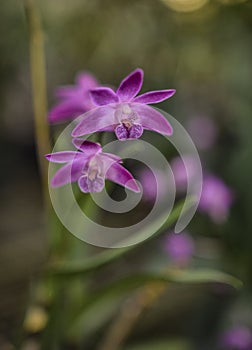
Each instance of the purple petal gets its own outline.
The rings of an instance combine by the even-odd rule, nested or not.
[[[135,192],[139,193],[141,191],[140,190],[135,180],[129,171],[127,171],[124,167],[117,163],[115,163],[111,165],[106,174],[105,177],[111,181],[123,186]]]
[[[153,91],[145,93],[139,96],[134,99],[134,102],[139,103],[148,104],[152,104],[161,102],[171,97],[175,94],[176,90],[160,90],[158,91]]]
[[[204,212],[208,213],[212,220],[218,224],[224,222],[228,216],[229,210],[232,204],[234,199],[234,195],[232,190],[220,179],[213,175],[209,174],[204,177],[203,182],[202,191],[199,205],[199,209]]]
[[[133,124],[131,128],[129,130],[129,139],[137,139],[141,137],[143,133],[143,127],[139,124]]]
[[[74,159],[79,158],[84,156],[81,153],[72,151],[63,151],[61,152],[57,152],[45,155],[46,159],[50,161],[50,162],[59,163],[63,163],[72,162]]]
[[[252,333],[250,329],[246,326],[238,324],[227,330],[222,336],[220,340],[220,345],[221,345],[226,349],[250,350],[252,347]]]
[[[114,91],[112,89],[104,87],[100,87],[102,88],[97,88],[93,90],[90,90],[90,95],[95,105],[99,106],[106,105],[111,103],[115,103],[119,101],[118,97]]]
[[[98,177],[94,180],[90,180],[87,175],[84,175],[80,177],[78,181],[78,184],[82,192],[86,193],[95,192],[101,192],[104,187],[105,183],[104,178],[100,177]]]
[[[136,69],[130,74],[125,78],[124,78],[119,87],[117,91],[117,94],[121,100],[122,101],[128,101],[135,97],[140,90],[142,86],[143,80],[143,70],[141,69]]]
[[[76,138],[72,140],[73,145],[78,149],[82,151],[84,156],[88,157],[92,156],[99,152],[101,152],[102,149],[100,144],[86,140]]]
[[[49,122],[58,122],[65,121],[69,119],[73,119],[78,116],[84,113],[86,110],[80,100],[75,99],[73,100],[59,103],[59,104],[54,106],[49,112],[48,117]]]
[[[121,163],[122,161],[122,160],[119,156],[109,153],[102,153],[102,155],[103,155],[110,158],[115,161]]]
[[[207,116],[203,115],[198,115],[188,120],[187,125],[187,130],[189,133],[194,142],[198,149],[203,150],[207,150],[211,148],[216,142],[218,135],[219,131],[215,122],[213,119]]]
[[[123,141],[129,139],[136,139],[141,137],[143,132],[143,129],[141,125],[139,124],[134,124],[129,128],[125,127],[125,125],[121,124],[115,128],[115,133],[118,139],[118,140]]]
[[[104,131],[113,132],[114,131],[114,127],[111,125],[109,126],[108,126],[99,130],[100,131]]]
[[[141,124],[144,129],[155,131],[166,135],[172,135],[173,131],[172,127],[170,124],[162,114],[157,111],[153,108],[143,104],[133,104],[135,103],[131,104],[131,108],[139,115]]]
[[[58,98],[64,99],[67,98],[71,98],[76,95],[77,92],[78,94],[78,87],[73,85],[69,85],[65,86],[62,86],[58,87],[55,91],[55,96]]]
[[[128,139],[128,131],[126,127],[122,124],[118,125],[115,129],[115,132],[116,136],[118,139],[119,140],[123,141]]]
[[[90,74],[85,72],[80,72],[77,76],[75,80],[76,81],[76,85],[71,85],[61,86],[56,89],[55,93],[56,97],[65,99],[66,98],[72,98],[76,96],[76,94],[82,95],[83,92],[87,90],[93,89],[99,86],[98,82],[93,75]]]
[[[111,106],[102,106],[90,111],[83,115],[83,119],[75,128],[72,133],[72,137],[77,137],[88,134],[96,132],[113,125],[114,124],[116,124],[114,113],[115,113],[115,109]]]
[[[192,238],[189,234],[185,233],[176,234],[174,233],[169,233],[166,237],[164,244],[164,247],[166,251],[169,255],[171,260],[174,262],[178,264],[184,264],[182,265],[189,263],[189,262],[193,255],[195,250],[195,244]]]
[[[82,171],[85,166],[86,161],[75,161],[75,162],[64,165],[63,167],[58,170],[54,176],[51,181],[51,186],[54,187],[59,187],[72,182],[76,182],[81,175]]]
[[[80,72],[77,76],[75,80],[78,85],[87,89],[92,89],[97,87],[100,85],[96,78],[91,74],[86,72]]]

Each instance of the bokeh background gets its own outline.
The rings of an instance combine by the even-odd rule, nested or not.
[[[143,68],[145,73],[144,91],[167,88],[176,88],[177,92],[173,98],[159,106],[181,121],[196,141],[209,129],[213,130],[213,140],[206,146],[198,144],[203,168],[221,178],[234,193],[234,200],[227,219],[221,223],[217,223],[204,213],[197,213],[188,230],[195,246],[191,264],[195,266],[210,266],[229,273],[241,279],[245,286],[238,292],[219,285],[202,285],[170,286],[152,306],[143,312],[132,328],[121,349],[222,349],[219,340],[222,335],[233,327],[241,327],[246,334],[237,336],[246,340],[251,336],[252,328],[252,245],[251,188],[252,156],[251,80],[252,72],[252,1],[224,0],[72,0],[37,1],[44,29],[48,104],[50,108],[55,103],[54,90],[59,85],[72,84],[78,71],[90,71],[101,83],[116,86],[124,76],[137,67]],[[27,26],[22,1],[2,1],[0,15],[0,94],[1,114],[0,118],[1,186],[0,300],[0,349],[12,349],[18,337],[23,349],[40,349],[44,332],[51,316],[50,303],[47,298],[48,288],[42,287],[37,291],[42,271],[47,262],[49,252],[48,235],[45,228],[41,186],[36,156],[29,63],[29,42]],[[125,300],[131,304],[128,296],[115,302],[98,305],[82,322],[78,318],[78,327],[68,337],[63,326],[56,324],[47,333],[47,349],[98,349],[119,313],[123,313]],[[85,285],[88,294],[94,288],[120,276],[129,275],[138,268],[141,272],[147,266],[155,268],[172,263],[162,238],[148,242],[132,254],[91,275]],[[33,312],[23,328],[24,311],[35,299],[36,306],[32,306]],[[78,284],[81,279],[75,283],[76,296],[73,300],[81,300],[82,296]],[[65,237],[66,242],[73,240],[86,251],[88,247],[74,239]],[[88,254],[100,252],[92,248]],[[67,298],[61,304],[67,308]],[[51,127],[52,135],[58,127]],[[79,309],[78,302],[71,308]],[[207,123],[200,126],[199,120]],[[66,316],[62,310],[61,319]],[[252,343],[245,349],[252,349]]]

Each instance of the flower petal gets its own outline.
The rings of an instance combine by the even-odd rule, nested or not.
[[[87,72],[80,72],[76,77],[76,79],[75,80],[78,85],[87,89],[93,89],[99,86],[100,85],[96,78],[91,74]]]
[[[55,91],[55,96],[58,98],[64,99],[67,98],[71,98],[75,96],[79,89],[79,87],[72,85],[68,85],[64,86],[59,86]]]
[[[124,78],[119,87],[117,91],[117,94],[121,100],[122,101],[128,101],[135,97],[140,90],[142,86],[143,80],[143,74],[144,74],[142,69],[136,69],[125,78]]]
[[[119,156],[109,153],[104,153],[103,151],[102,155],[103,155],[110,158],[115,161],[121,163],[122,161],[122,160]]]
[[[90,157],[90,156],[94,156],[96,153],[101,152],[102,148],[100,144],[91,141],[85,140],[78,138],[73,138],[72,141],[73,145],[82,152],[83,156]]]
[[[119,124],[115,129],[115,134],[118,140],[123,141],[128,139],[128,131],[126,127],[122,124]]]
[[[172,127],[165,117],[163,115],[153,108],[143,104],[136,104],[132,103],[131,108],[137,113],[140,118],[140,122],[143,128],[148,130],[152,130],[166,135],[172,135],[173,131]]]
[[[90,90],[90,95],[92,100],[95,105],[99,106],[106,105],[111,103],[115,103],[119,101],[118,97],[114,91],[112,89],[104,87],[100,87],[92,90]]]
[[[57,152],[45,155],[46,159],[50,161],[50,162],[59,163],[64,163],[71,162],[74,160],[83,156],[81,153],[73,151],[63,151],[61,152]]]
[[[171,89],[169,90],[161,90],[148,92],[136,97],[134,100],[134,102],[138,103],[151,104],[158,103],[163,101],[171,97],[175,94],[176,90]]]
[[[78,183],[80,190],[85,193],[88,193],[93,192],[91,193],[97,192],[101,192],[104,187],[105,183],[104,178],[100,177],[98,177],[94,180],[90,180],[87,175],[84,175],[79,178]]]
[[[108,170],[105,175],[106,179],[110,179],[109,180],[129,189],[135,192],[139,193],[140,191],[139,187],[132,175],[132,174],[121,165],[118,163],[113,163]]]
[[[64,99],[67,98],[74,98],[77,94],[81,96],[82,96],[83,92],[84,92],[88,90],[93,89],[99,86],[98,82],[92,74],[85,72],[80,72],[75,79],[76,85],[66,85],[58,87],[55,91],[55,93],[56,97]]]
[[[72,182],[76,182],[81,175],[82,171],[86,164],[86,163],[85,159],[84,161],[76,161],[65,165],[57,171],[51,181],[51,186],[54,187],[59,187]]]
[[[111,106],[103,106],[96,108],[82,115],[83,119],[75,128],[72,133],[72,137],[77,137],[88,134],[103,130],[105,128],[111,126],[116,123],[114,113],[115,115],[115,109]]]
[[[70,101],[64,102],[62,102],[56,105],[49,111],[48,118],[49,122],[58,122],[65,121],[69,119],[73,119],[78,116],[84,113],[86,110],[83,104],[77,99],[75,99]]]
[[[133,124],[131,128],[129,130],[129,139],[137,139],[141,137],[143,133],[143,129],[142,125],[138,124]]]

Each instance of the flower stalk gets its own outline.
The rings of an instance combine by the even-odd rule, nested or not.
[[[29,35],[30,57],[31,77],[32,85],[33,105],[35,129],[35,136],[37,147],[37,153],[43,188],[43,193],[45,205],[48,206],[49,202],[48,189],[48,164],[44,157],[45,154],[49,153],[50,149],[50,143],[49,130],[47,120],[47,106],[46,83],[44,47],[44,41],[43,34],[39,12],[37,7],[36,0],[23,0]]]

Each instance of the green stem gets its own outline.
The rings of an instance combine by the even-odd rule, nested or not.
[[[46,84],[46,76],[44,50],[44,42],[43,35],[39,13],[37,6],[36,0],[23,0],[28,27],[29,36],[30,54],[31,77],[32,83],[33,104],[35,128],[35,135],[37,147],[37,153],[43,188],[44,203],[47,208],[49,204],[48,185],[48,165],[44,155],[50,152],[50,141],[48,124],[47,119],[47,107]]]

